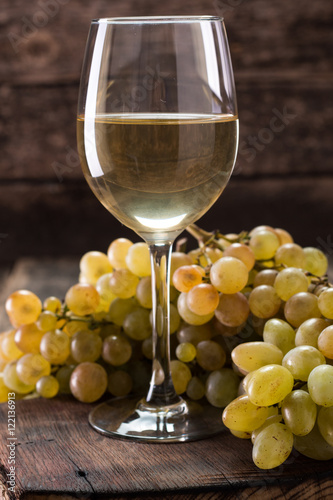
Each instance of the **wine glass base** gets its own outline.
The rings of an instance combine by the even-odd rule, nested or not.
[[[186,401],[164,408],[151,408],[145,400],[136,396],[120,398],[115,398],[99,405],[90,412],[89,419],[90,426],[105,436],[150,442],[178,442],[199,440],[221,433],[225,428],[222,422],[222,409],[214,407],[206,403]]]

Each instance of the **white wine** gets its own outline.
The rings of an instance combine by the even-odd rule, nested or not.
[[[157,241],[164,238],[166,234],[177,235],[188,225],[202,216],[217,199],[227,184],[234,165],[238,142],[238,121],[235,115],[192,115],[151,113],[147,114],[135,113],[130,115],[122,114],[99,115],[92,119],[82,116],[78,117],[77,128],[79,153],[84,174],[92,190],[103,205],[121,222],[131,228],[148,241]]]

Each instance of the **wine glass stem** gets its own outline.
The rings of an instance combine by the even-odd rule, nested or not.
[[[153,353],[152,376],[146,402],[151,406],[158,408],[174,405],[183,401],[181,397],[176,394],[172,380],[170,368],[170,266],[172,247],[172,242],[157,244],[149,244],[152,273],[152,299],[153,307],[152,311],[153,315],[152,321],[153,325]]]

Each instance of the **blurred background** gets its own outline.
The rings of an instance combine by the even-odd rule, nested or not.
[[[77,256],[91,249],[105,251],[114,237],[126,236],[137,242],[139,238],[119,223],[107,212],[90,191],[82,175],[76,148],[76,111],[80,73],[86,39],[91,19],[101,17],[152,15],[219,15],[225,18],[233,62],[238,99],[240,123],[240,148],[234,173],[228,186],[219,200],[197,224],[207,230],[219,228],[224,233],[251,229],[254,225],[265,224],[288,229],[299,244],[319,247],[328,254],[333,254],[333,187],[332,164],[333,142],[332,61],[333,35],[333,3],[325,0],[291,2],[287,0],[169,0],[165,2],[149,0],[1,0],[0,20],[0,264],[7,265],[22,257],[63,256]]]

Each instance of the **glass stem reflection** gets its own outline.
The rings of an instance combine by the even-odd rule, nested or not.
[[[149,244],[150,250],[152,273],[153,331],[153,355],[152,376],[148,393],[146,400],[149,405],[157,408],[172,405],[183,401],[181,397],[176,394],[171,377],[170,364],[170,308],[169,304],[170,288],[170,264],[172,248],[172,242],[156,244]]]

